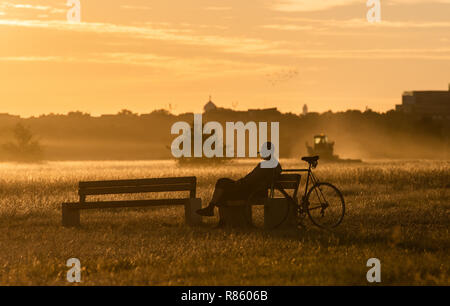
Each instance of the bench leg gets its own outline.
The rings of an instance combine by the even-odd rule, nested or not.
[[[80,226],[80,213],[79,209],[74,209],[64,205],[62,207],[62,225],[65,227],[76,227]]]
[[[185,220],[186,224],[192,226],[196,225],[200,225],[202,222],[202,217],[198,214],[196,212],[197,210],[202,208],[201,200],[200,198],[196,198],[194,199],[190,199],[185,205]]]
[[[268,199],[265,204],[264,209],[264,226],[266,229],[283,228],[295,228],[297,225],[297,214],[296,207],[289,201],[280,197],[279,199]]]
[[[249,205],[229,206],[223,205],[225,206],[219,206],[219,222],[218,227],[242,228],[247,228],[252,227],[252,207]]]

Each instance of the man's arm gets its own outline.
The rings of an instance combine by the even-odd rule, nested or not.
[[[258,169],[260,169],[260,164],[258,164],[252,171],[242,178],[237,181],[237,183],[242,184],[250,184],[255,181],[255,178],[259,176],[257,172],[258,172]]]

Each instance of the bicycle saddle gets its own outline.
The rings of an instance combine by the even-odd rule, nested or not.
[[[309,156],[307,157],[302,157],[301,159],[306,162],[310,163],[314,163],[318,161],[319,160],[319,156]]]

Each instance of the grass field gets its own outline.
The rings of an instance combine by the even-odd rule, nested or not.
[[[179,207],[106,211],[83,211],[81,215],[82,228],[76,229],[62,228],[60,206],[63,201],[77,201],[76,185],[79,180],[136,178],[195,175],[198,179],[198,194],[205,204],[209,201],[215,181],[219,177],[238,178],[251,169],[255,162],[239,162],[218,167],[197,167],[179,168],[171,161],[151,161],[147,162],[54,162],[38,165],[0,164],[0,285],[66,285],[67,259],[74,257],[82,261],[82,285],[347,285],[366,284],[367,260],[373,257],[380,259],[382,284],[450,285],[449,263],[450,191],[450,161],[377,161],[360,164],[319,164],[316,173],[322,181],[329,181],[341,189],[346,199],[347,211],[343,223],[332,233],[321,230],[306,222],[307,229],[302,231],[252,229],[244,231],[213,229],[217,219],[206,220],[204,226],[191,228],[184,225],[183,209]],[[285,168],[302,166],[298,162],[288,160],[281,162]]]

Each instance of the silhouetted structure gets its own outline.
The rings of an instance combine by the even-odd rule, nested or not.
[[[80,225],[80,210],[123,208],[142,207],[169,206],[184,206],[185,212],[185,220],[188,225],[197,225],[201,223],[201,217],[194,212],[201,207],[201,199],[196,196],[197,181],[197,177],[173,177],[142,179],[120,180],[96,181],[79,182],[78,195],[79,193],[79,202],[62,204],[62,224],[66,227],[75,227]],[[182,198],[172,196],[171,198],[159,199],[147,199],[141,200],[132,199],[128,200],[102,201],[86,201],[86,196],[117,195],[168,192],[178,192],[181,191],[188,191],[190,196]]]
[[[434,120],[394,110],[383,113],[368,111],[351,110],[334,113],[330,112],[318,113],[309,111],[307,115],[298,115],[291,113],[247,111],[238,111],[217,107],[217,109],[203,114],[203,122],[217,121],[225,126],[226,122],[280,122],[280,158],[295,157],[307,154],[304,143],[322,131],[335,141],[337,152],[348,157],[375,158],[448,158],[450,129],[448,125],[449,120]],[[28,127],[40,138],[45,149],[45,158],[49,160],[127,160],[172,159],[171,150],[166,148],[176,137],[170,133],[172,124],[179,121],[192,122],[193,113],[172,114],[166,110],[156,110],[150,113],[126,116],[116,114],[101,116],[92,116],[88,114],[49,114],[26,118],[5,114],[0,115],[0,144],[12,141],[11,129],[18,123]],[[0,161],[12,160],[8,150],[0,150]]]
[[[271,116],[275,116],[280,113],[276,107],[272,108],[260,109],[248,109],[248,113],[249,117],[265,117],[269,118]]]
[[[341,159],[338,155],[334,155],[334,147],[335,141],[329,141],[327,136],[323,134],[314,136],[314,145],[310,147],[307,141],[306,145],[308,153],[311,156],[317,155],[324,160],[340,162],[361,162],[361,159]]]
[[[212,102],[211,97],[210,95],[209,100],[204,106],[204,112],[207,112],[212,111],[217,109],[217,106]]]
[[[322,159],[329,160],[338,159],[338,156],[333,154],[334,152],[334,142],[328,141],[328,137],[323,134],[319,134],[321,135],[315,135],[314,138],[314,143],[312,147],[310,147],[307,141],[306,145],[308,152],[308,154],[312,156],[317,155],[321,157]]]
[[[434,119],[450,119],[450,83],[448,91],[413,91],[404,93],[402,99],[402,105],[396,105],[396,110],[401,112],[408,113],[425,117],[430,117]]]
[[[307,115],[308,113],[308,106],[305,104],[304,104],[302,112],[303,115]]]

